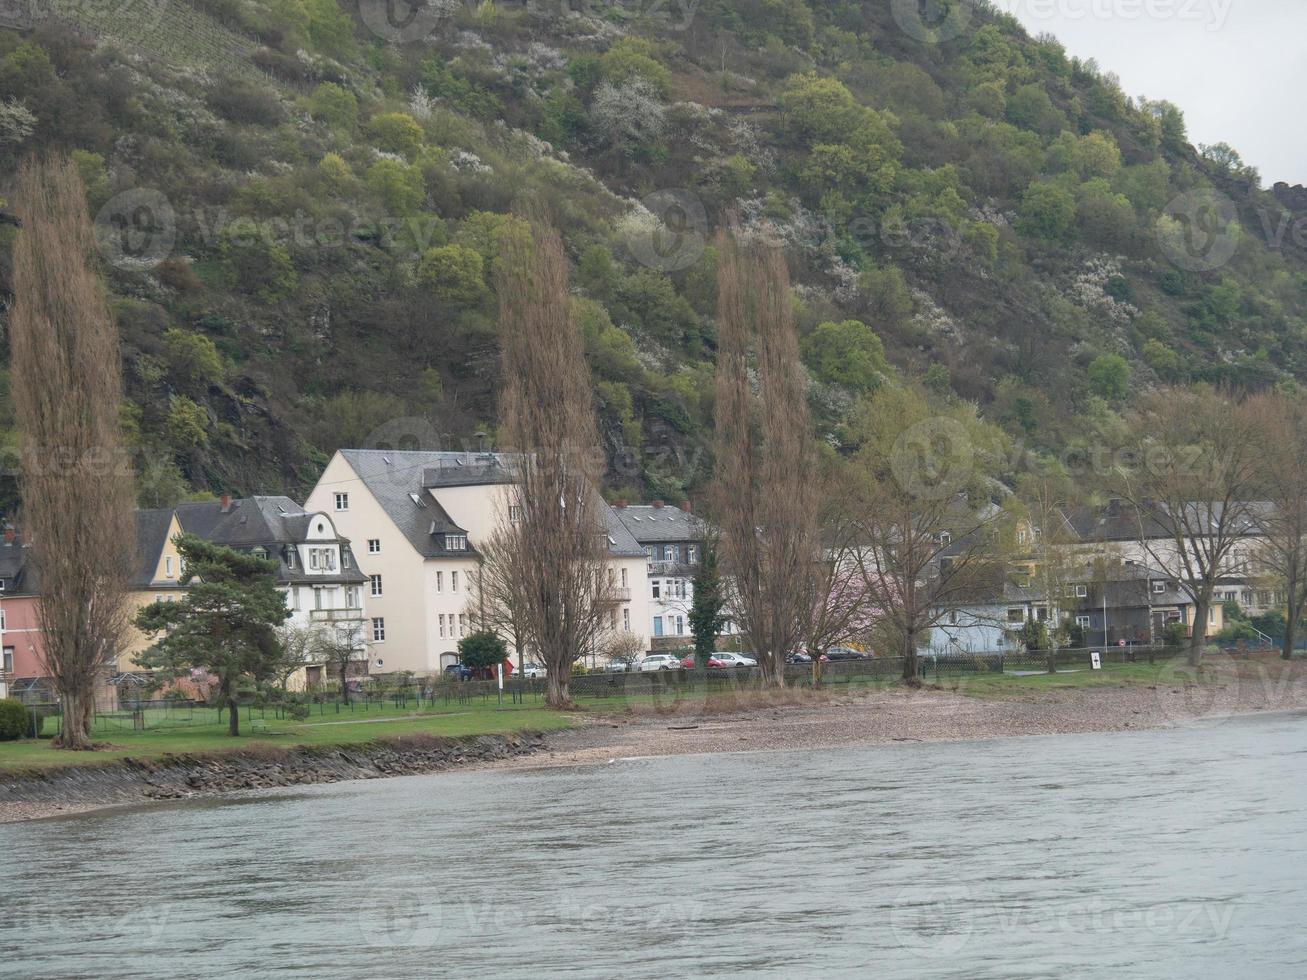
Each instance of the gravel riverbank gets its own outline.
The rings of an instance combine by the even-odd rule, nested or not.
[[[201,757],[173,757],[160,761],[127,760],[102,766],[55,769],[36,774],[0,773],[0,823],[74,813],[106,807],[275,787],[465,769],[517,770],[602,763],[620,758],[750,751],[807,751],[877,743],[973,740],[1006,737],[1124,731],[1178,726],[1200,720],[1256,712],[1307,710],[1307,662],[1286,663],[1272,658],[1209,663],[1199,684],[1184,668],[1161,668],[1149,682],[1115,686],[1077,686],[1070,674],[1065,685],[993,690],[962,681],[957,688],[788,690],[784,692],[734,691],[704,699],[667,696],[620,713],[579,713],[574,728],[547,735],[485,736],[456,739],[414,737],[332,748],[278,749],[254,747],[247,751]]]

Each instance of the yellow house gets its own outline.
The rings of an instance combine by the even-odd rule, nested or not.
[[[136,511],[136,550],[127,599],[129,614],[133,619],[139,610],[156,601],[175,601],[185,590],[179,583],[182,576],[181,561],[174,539],[183,532],[174,509],[158,509]],[[134,658],[151,645],[151,640],[131,624],[118,654],[116,666],[118,672],[123,673],[142,670]]]

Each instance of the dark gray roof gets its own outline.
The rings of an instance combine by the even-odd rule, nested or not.
[[[1123,500],[1113,500],[1101,506],[1086,506],[1073,509],[1066,514],[1067,522],[1083,541],[1111,542],[1165,539],[1172,536],[1164,525],[1144,507],[1142,513],[1133,505]],[[1207,504],[1199,502],[1189,504],[1188,524],[1201,533],[1214,531],[1222,521],[1223,506],[1218,502]],[[1240,526],[1236,533],[1260,534],[1259,519],[1267,516],[1270,505],[1258,502],[1240,503]]]
[[[445,533],[465,534],[428,490],[450,487],[489,486],[511,483],[511,457],[504,454],[341,449],[340,454],[355,472],[396,526],[422,557],[462,557],[476,553],[471,545],[464,551],[449,551],[442,546]],[[615,557],[643,557],[643,549],[625,528],[608,506],[603,504],[603,518],[610,541],[610,553]]]
[[[136,510],[136,559],[131,570],[130,584],[137,587],[148,587],[154,580],[160,558],[167,541],[173,513],[171,509]]]
[[[680,542],[692,542],[702,539],[704,532],[703,522],[693,514],[673,506],[634,505],[622,506],[613,507],[614,514],[635,540],[641,544]]]
[[[279,563],[278,578],[280,582],[307,581],[325,584],[339,582],[356,583],[365,581],[366,577],[356,567],[342,568],[333,576],[309,575],[297,564],[293,570],[286,561],[288,546],[305,542],[313,516],[291,498],[283,496],[256,496],[232,500],[226,509],[220,500],[180,504],[175,510],[183,531],[220,545],[240,550],[262,547]],[[349,545],[345,539],[336,537],[343,547]]]
[[[0,577],[5,583],[5,595],[33,595],[39,592],[38,576],[34,564],[30,559],[30,549],[22,544],[21,537],[11,542],[0,541]]]
[[[476,553],[470,544],[466,550],[450,551],[444,547],[444,535],[448,533],[466,534],[426,490],[427,470],[439,470],[445,458],[464,454],[370,450],[340,450],[341,454],[392,521],[419,554],[425,557],[464,557]]]

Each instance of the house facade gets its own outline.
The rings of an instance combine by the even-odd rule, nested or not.
[[[305,505],[310,509],[329,513],[343,533],[356,543],[357,563],[366,578],[371,671],[375,673],[411,672],[431,675],[458,661],[458,641],[475,629],[472,584],[480,564],[479,546],[512,516],[512,480],[507,458],[499,454],[345,449],[335,453]],[[646,557],[644,551],[605,504],[602,511],[608,534],[611,576],[618,600],[610,612],[609,630],[634,633],[648,644]],[[520,652],[510,649],[511,660],[520,665]]]
[[[654,649],[682,647],[692,643],[692,632],[689,622],[689,614],[693,599],[693,579],[699,566],[704,529],[701,521],[692,514],[687,503],[677,509],[656,501],[649,505],[615,505],[614,514],[643,550],[647,560],[648,598],[648,621],[645,626]]]

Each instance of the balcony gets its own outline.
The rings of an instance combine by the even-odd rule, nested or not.
[[[650,560],[647,567],[647,574],[654,576],[667,576],[692,577],[695,573],[697,566],[686,562],[676,561]]]
[[[319,623],[346,623],[361,622],[363,618],[363,609],[357,608],[331,609],[314,609],[309,611],[310,622]]]

